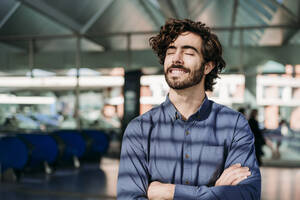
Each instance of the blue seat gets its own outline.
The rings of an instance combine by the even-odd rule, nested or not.
[[[91,151],[94,152],[102,154],[106,153],[109,147],[109,138],[107,134],[105,132],[97,130],[82,130],[82,133],[87,135],[88,137],[92,139],[92,142]]]
[[[68,160],[74,157],[75,156],[79,158],[82,157],[86,150],[86,144],[84,139],[80,132],[79,132],[76,130],[57,130],[59,131],[55,131],[51,134],[53,134],[57,136],[62,139],[65,145],[64,151],[63,154],[62,159],[66,160],[67,159]]]
[[[17,136],[31,147],[30,158],[29,167],[34,167],[44,162],[51,164],[55,162],[58,156],[59,152],[57,143],[53,137],[47,134],[35,133],[31,133],[33,134],[17,134]]]
[[[11,168],[19,170],[21,170],[24,168],[28,161],[28,148],[26,144],[23,141],[16,137],[12,136],[7,136],[0,138],[0,158],[1,168],[2,166],[1,172],[4,172],[6,169]]]

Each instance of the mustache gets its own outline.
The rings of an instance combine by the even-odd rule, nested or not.
[[[190,69],[186,68],[182,65],[174,65],[174,64],[170,66],[167,70],[168,73],[171,69],[177,68],[178,70],[178,68],[183,69],[188,72],[190,72]]]

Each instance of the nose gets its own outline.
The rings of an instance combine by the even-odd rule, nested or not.
[[[177,65],[183,65],[183,57],[181,52],[177,50],[175,54],[173,56],[172,60],[172,64]]]

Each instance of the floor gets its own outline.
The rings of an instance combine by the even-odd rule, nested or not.
[[[265,200],[299,200],[300,198],[300,168],[281,168],[267,167],[263,167],[261,168],[262,180],[262,199]]]
[[[44,200],[107,200],[116,199],[116,189],[118,166],[119,162],[117,159],[103,158],[100,166],[96,163],[83,164],[80,169],[58,169],[54,174],[46,176],[42,173],[30,174],[26,174],[22,176],[19,182],[4,182],[0,183],[0,200],[29,200],[33,199]],[[296,200],[300,199],[300,168],[295,168],[261,167],[262,179],[262,200]]]

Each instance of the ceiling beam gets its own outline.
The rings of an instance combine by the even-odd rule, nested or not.
[[[267,3],[266,5],[266,2],[262,0],[257,0],[260,2],[260,6],[264,8],[270,15],[273,15],[276,11],[275,9],[275,11],[271,8],[270,7]]]
[[[26,0],[18,0],[21,2],[25,5],[29,7],[47,17],[51,19],[55,22],[66,27],[76,33],[79,33],[81,26],[81,25],[63,13],[52,7],[48,5],[42,1]]]
[[[231,26],[233,27],[235,26],[237,13],[238,8],[239,0],[234,0],[233,5],[233,10],[231,20]],[[229,45],[232,46],[233,44],[233,35],[234,31],[233,30],[230,32],[229,41]]]
[[[252,19],[259,21],[260,23],[269,24],[269,21],[266,21],[262,18],[261,17],[256,9],[253,9],[249,8],[249,4],[248,6],[247,3],[245,1],[241,1],[240,4],[241,8],[245,11],[248,12],[246,13],[252,17],[250,18],[254,18]]]
[[[21,3],[20,2],[16,2],[13,6],[3,18],[0,22],[0,29],[8,22],[10,18],[14,15],[21,5]],[[11,44],[6,43],[2,43],[1,45],[0,43],[0,47],[2,45],[3,47],[7,49],[20,51],[24,51],[24,49]]]
[[[168,1],[172,9],[174,9],[174,10],[176,17],[176,18],[180,19],[184,19],[189,17],[189,15],[187,9],[187,4],[186,6],[187,1],[177,0],[170,0]]]
[[[168,18],[176,18],[179,16],[176,16],[175,7],[174,9],[172,2],[171,4],[171,0],[159,0],[157,1],[160,7],[161,11],[167,19]]]
[[[204,3],[201,3],[202,6],[197,7],[193,12],[192,10],[191,17],[192,19],[196,19],[203,14],[203,12],[215,1],[213,0],[205,0]]]
[[[294,36],[295,35],[298,33],[299,29],[294,29],[292,30],[288,31],[290,32],[285,33],[285,37],[283,38],[282,45],[287,45],[289,42]],[[298,9],[297,18],[297,22],[295,23],[300,24],[300,1],[296,1]]]
[[[15,13],[21,5],[21,4],[20,2],[16,2],[13,6],[9,11],[0,22],[0,30],[7,22]]]
[[[25,5],[37,12],[38,12],[47,17],[53,21],[61,25],[75,33],[76,35],[80,35],[80,30],[81,32],[82,25],[78,23],[71,18],[51,6],[48,5],[42,1],[38,0],[17,0],[21,2]],[[90,41],[96,45],[101,47],[102,48],[103,46],[97,42],[89,38],[85,38]]]
[[[166,3],[169,8],[173,14],[173,15],[177,20],[179,17],[179,16],[176,10],[175,6],[172,2],[172,0],[166,0]]]
[[[146,0],[139,0],[139,1],[142,6],[146,11],[146,12],[153,21],[157,28],[158,28],[164,24],[165,22],[165,18],[164,16],[159,9],[156,8],[150,1]]]
[[[65,38],[86,37],[102,37],[117,36],[136,35],[143,35],[156,34],[160,31],[158,30],[154,31],[147,31],[125,32],[113,32],[109,33],[91,34],[77,34],[45,35],[14,35],[0,36],[0,41],[4,41],[23,40],[28,40],[35,39],[40,40],[61,39]],[[266,25],[248,26],[244,26],[222,27],[211,27],[211,30],[216,31],[230,31],[235,30],[233,31],[248,30],[279,29],[298,29],[300,28],[300,24],[280,24],[276,25]]]
[[[278,7],[276,8],[278,8],[287,14],[291,17],[292,17],[293,20],[296,21],[298,20],[298,16],[297,16],[288,8],[283,4],[280,3],[276,0],[268,0],[270,1]]]
[[[103,1],[102,5],[101,6],[98,10],[89,20],[80,30],[80,33],[83,34],[87,33],[87,32],[95,23],[103,14],[113,3],[114,2],[116,1],[114,0],[110,0],[109,2],[107,1]]]
[[[264,23],[269,24],[271,21],[263,14],[253,5],[253,3],[246,1],[245,2],[248,6],[245,7],[251,6],[252,7],[251,11],[252,9],[258,17],[261,18],[261,19]]]
[[[283,37],[282,45],[285,45],[289,43],[289,42],[293,37],[295,35],[298,33],[299,29],[297,30],[292,30],[285,34],[284,39]]]
[[[161,69],[163,67],[158,63],[158,59],[150,48],[149,50],[135,50],[131,51],[131,65],[127,67],[128,57],[129,55],[127,50],[99,52],[98,53],[90,52],[82,52],[81,57],[81,61],[82,65],[91,68],[125,67],[126,70],[139,69],[146,67],[156,67]],[[300,45],[289,45],[285,46],[252,47],[243,46],[243,55],[242,60],[243,66],[255,67],[268,60],[273,60],[285,64],[296,64],[300,63],[300,58],[298,55]],[[53,52],[35,53],[35,67],[42,69],[65,69],[74,68],[75,64],[75,57],[74,52]],[[6,53],[0,53],[0,70],[14,70],[28,68],[28,55],[21,53]],[[224,47],[224,58],[227,64],[228,69],[235,68],[241,64],[240,54],[241,56],[241,48],[237,47]]]

